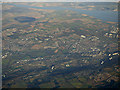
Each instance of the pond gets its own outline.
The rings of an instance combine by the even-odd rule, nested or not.
[[[21,23],[28,22],[32,22],[36,20],[36,19],[32,17],[21,16],[19,17],[15,17],[14,19],[19,22]]]

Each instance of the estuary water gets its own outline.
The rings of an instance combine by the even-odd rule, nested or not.
[[[104,10],[85,10],[76,8],[64,7],[59,7],[61,6],[57,7],[39,7],[26,5],[12,4],[10,4],[15,6],[18,7],[22,7],[31,8],[42,9],[55,10],[69,10],[76,11],[82,14],[86,14],[90,16],[92,16],[98,19],[101,19],[103,21],[109,21],[114,22],[118,22],[118,11]]]

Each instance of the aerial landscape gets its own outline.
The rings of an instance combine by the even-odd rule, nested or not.
[[[12,2],[14,3],[8,2],[10,3],[3,3],[2,6],[2,87],[5,88],[119,88],[120,83],[119,79],[120,73],[120,66],[118,62],[119,56],[119,41],[120,35],[119,37],[118,18],[118,2],[60,2],[54,3],[56,2],[47,3],[49,2],[41,2],[37,3],[33,2]]]

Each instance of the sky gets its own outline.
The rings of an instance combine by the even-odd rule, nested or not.
[[[5,2],[116,2],[120,1],[120,0],[0,0],[0,1]]]

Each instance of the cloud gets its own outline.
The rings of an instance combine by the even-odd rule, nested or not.
[[[120,0],[96,0],[98,1],[94,0],[0,0],[0,1],[5,2],[116,2],[120,1]]]

